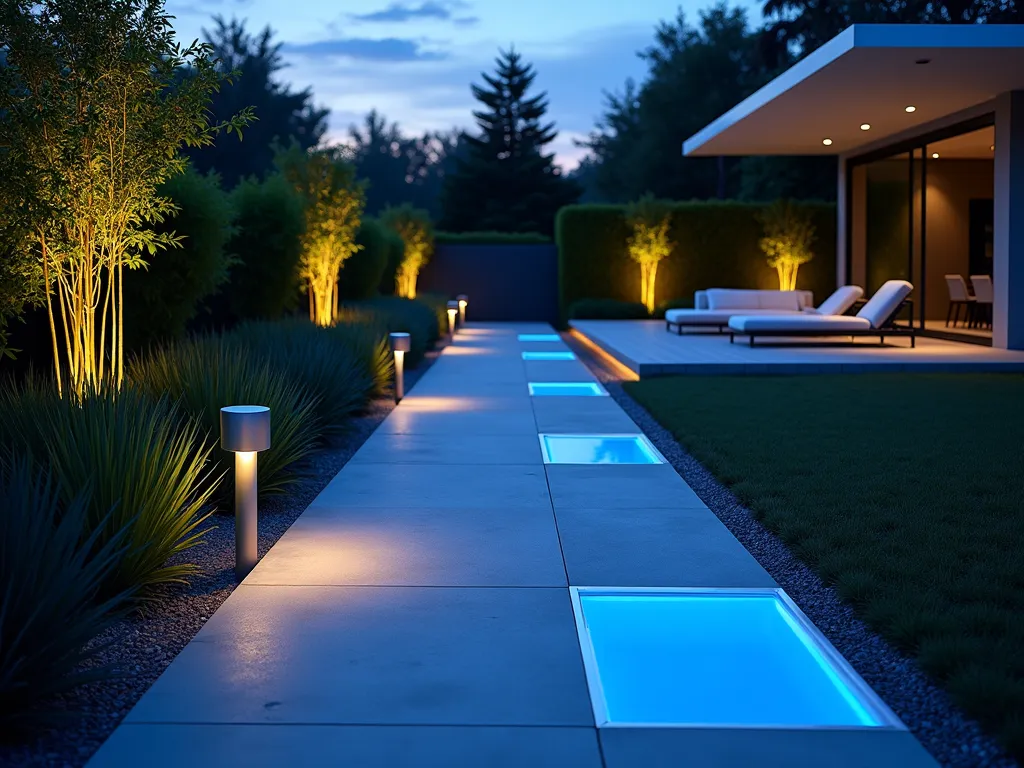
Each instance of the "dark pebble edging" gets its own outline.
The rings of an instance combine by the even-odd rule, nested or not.
[[[159,588],[143,611],[120,621],[93,642],[108,645],[90,664],[111,665],[123,673],[119,677],[80,687],[58,698],[56,708],[70,713],[69,722],[46,732],[28,744],[0,745],[0,766],[7,768],[79,768],[84,765],[181,650],[185,647],[237,586],[234,574],[234,519],[232,515],[214,515],[210,521],[215,527],[204,536],[203,543],[174,559],[197,564],[201,571],[187,586]],[[305,466],[303,479],[287,493],[260,501],[258,547],[261,558],[342,468],[395,406],[389,398],[372,401],[366,413],[351,420],[351,429],[326,449],[312,455]],[[415,369],[406,371],[406,389],[410,389],[436,358],[437,352],[431,354]]]
[[[621,376],[568,336],[567,341],[608,391],[706,505],[716,515],[904,723],[925,748],[946,768],[1017,768],[1017,764],[993,738],[984,733],[978,723],[964,714],[924,673],[912,659],[899,652],[857,618],[852,609],[806,565],[796,558],[779,538],[761,525],[730,491],[684,449],[656,419],[623,390]]]

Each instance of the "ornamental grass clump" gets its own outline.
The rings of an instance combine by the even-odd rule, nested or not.
[[[113,508],[98,516],[96,499],[87,485],[71,495],[54,478],[38,471],[24,456],[0,468],[0,735],[13,736],[60,721],[62,714],[45,705],[53,696],[82,684],[110,677],[111,669],[89,663],[102,647],[90,642],[121,616],[132,594],[131,589],[99,597],[121,562],[129,535],[128,524],[115,530],[117,513]]]
[[[202,525],[208,517],[210,498],[222,474],[208,464],[214,444],[197,425],[187,423],[179,409],[163,397],[151,398],[131,386],[92,394],[79,403],[58,394],[56,388],[37,381],[20,388],[9,385],[0,390],[0,426],[7,462],[26,455],[49,468],[63,503],[70,504],[85,488],[91,489],[86,515],[84,537],[96,536],[95,546],[104,547],[112,540],[123,540],[113,568],[104,574],[99,594],[104,597],[168,582],[184,582],[198,567],[186,562],[167,563],[170,558],[200,543],[207,528]]]
[[[261,494],[281,492],[299,479],[295,465],[313,451],[321,434],[321,426],[316,415],[317,398],[298,381],[293,380],[286,368],[274,364],[267,355],[259,355],[245,345],[224,337],[210,335],[165,345],[133,360],[129,368],[129,379],[145,391],[157,397],[165,394],[179,403],[181,408],[211,441],[216,442],[220,435],[220,408],[231,405],[262,405],[271,408],[272,432],[272,447],[260,454],[258,465],[258,481]],[[232,456],[218,447],[208,457],[218,476],[230,467]],[[230,481],[222,485],[221,498],[227,498],[231,492]]]
[[[278,322],[252,322],[238,327],[229,334],[229,342],[244,347],[250,355],[266,357],[274,367],[286,372],[289,379],[298,383],[317,399],[315,409],[324,436],[334,436],[344,431],[352,415],[363,410],[370,398],[383,392],[391,376],[393,363],[385,339],[385,332],[365,323],[340,323],[332,327],[322,328],[300,319]]]

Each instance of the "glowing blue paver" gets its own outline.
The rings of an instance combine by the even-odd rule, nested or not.
[[[906,728],[780,589],[663,589],[572,588],[572,597],[592,701],[598,726],[846,728]]]
[[[561,337],[557,334],[532,334],[528,333],[526,334],[518,334],[517,339],[521,342],[557,342],[561,341]]]
[[[576,359],[574,353],[570,351],[553,351],[549,352],[539,351],[524,351],[522,354],[522,359],[528,361],[564,361]]]
[[[539,434],[544,462],[548,464],[663,464],[663,460],[650,442],[643,435],[593,435]]]
[[[529,394],[533,396],[607,396],[607,392],[596,382],[528,382]]]

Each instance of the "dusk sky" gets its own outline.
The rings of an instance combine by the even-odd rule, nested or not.
[[[620,90],[628,76],[642,81],[646,70],[636,53],[650,44],[657,21],[674,17],[680,6],[692,23],[712,0],[399,0],[297,0],[167,0],[168,11],[177,17],[175,26],[182,40],[199,37],[214,14],[245,19],[253,33],[269,24],[285,44],[284,54],[289,66],[280,76],[298,88],[312,86],[317,103],[331,108],[330,140],[343,140],[347,127],[375,107],[409,133],[471,126],[474,102],[468,86],[479,81],[481,71],[491,71],[498,49],[514,44],[537,69],[536,87],[548,91],[551,117],[560,131],[554,149],[561,164],[572,168],[584,151],[573,146],[572,139],[585,137],[602,111],[602,90]],[[748,8],[752,23],[759,21],[758,2],[735,0],[730,5]]]

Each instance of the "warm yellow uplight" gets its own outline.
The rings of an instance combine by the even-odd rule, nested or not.
[[[932,153],[932,157],[933,159],[937,159],[939,158],[939,154],[937,153]]]
[[[865,131],[870,130],[871,126],[871,125],[867,123],[864,123],[860,125],[860,130]]]
[[[667,204],[648,194],[628,207],[626,217],[628,226],[633,231],[627,242],[627,248],[630,258],[641,266],[641,300],[649,313],[653,313],[655,308],[655,289],[658,264],[672,253],[673,245],[669,238],[669,232],[671,221],[671,211]]]
[[[822,141],[823,145],[827,146],[831,146],[833,142],[834,141],[830,138],[824,138]]]
[[[912,113],[916,111],[916,107],[912,105],[909,105],[905,107],[905,111],[908,113]]]

